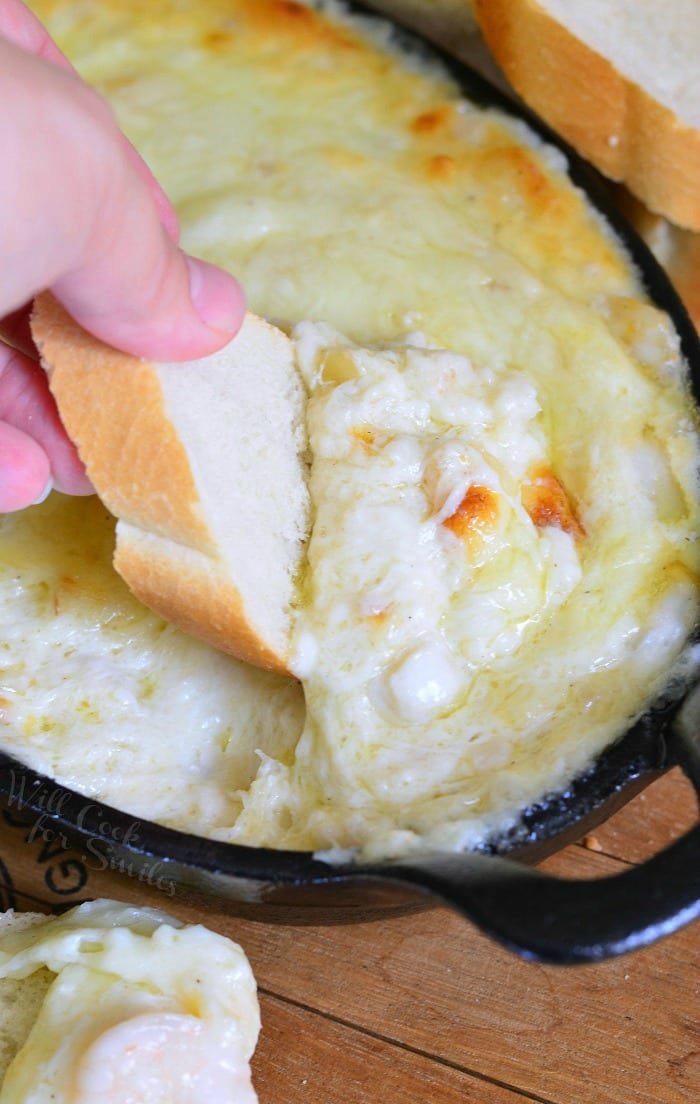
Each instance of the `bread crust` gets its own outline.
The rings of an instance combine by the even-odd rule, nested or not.
[[[654,100],[644,89],[619,73],[611,62],[582,42],[551,16],[534,0],[476,0],[477,18],[488,45],[515,89],[545,120],[606,175],[627,185],[649,208],[685,228],[700,230],[700,133],[677,118],[671,110]]]
[[[216,542],[202,515],[189,458],[167,414],[161,387],[154,364],[115,350],[85,332],[50,293],[36,298],[32,319],[32,330],[67,432],[75,442],[89,476],[103,502],[118,519],[114,566],[140,601],[183,630],[240,659],[279,673],[288,673],[287,659],[260,637],[246,617],[243,601],[218,555]]]
[[[119,521],[116,528],[117,541],[113,560],[115,568],[138,599],[161,614],[179,629],[217,648],[254,665],[281,674],[289,673],[286,659],[275,652],[258,636],[246,618],[241,597],[224,574],[210,558],[193,551],[189,556],[180,554],[176,571],[173,566],[172,546],[169,541]]]
[[[76,445],[92,481],[105,504],[115,516],[203,552],[213,553],[216,547],[197,507],[197,494],[187,455],[166,415],[162,392],[152,363],[118,351],[86,333],[51,294],[45,293],[36,298],[32,318],[32,333],[48,372],[51,390],[56,399],[64,426]]]

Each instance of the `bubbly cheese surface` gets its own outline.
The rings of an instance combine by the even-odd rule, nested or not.
[[[87,903],[63,915],[18,930],[8,929],[0,939],[0,980],[31,978],[40,972],[45,991],[35,1022],[7,1070],[0,1091],[0,1104],[86,1104],[100,1100],[104,1104],[194,1104],[204,1099],[214,1104],[256,1104],[257,1098],[251,1084],[249,1062],[258,1038],[260,1020],[255,983],[243,950],[230,940],[199,925],[184,925],[159,911],[102,900]]]
[[[124,127],[176,203],[186,247],[236,272],[254,309],[291,329],[310,392],[315,520],[295,660],[305,688],[246,668],[178,634],[132,600],[108,566],[111,529],[98,504],[52,499],[20,516],[0,520],[3,605],[2,743],[28,763],[135,814],[235,842],[384,855],[421,848],[474,846],[513,823],[524,806],[565,785],[638,715],[665,681],[697,616],[698,440],[677,339],[666,318],[646,301],[633,268],[606,226],[566,177],[564,159],[519,124],[469,103],[440,70],[399,54],[389,35],[350,19],[333,3],[311,6],[286,0],[159,0],[145,12],[135,0],[89,4],[69,0],[36,0],[34,6],[84,76],[106,93]]]

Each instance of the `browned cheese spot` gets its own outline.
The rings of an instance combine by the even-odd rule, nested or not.
[[[387,621],[390,609],[390,605],[380,610],[374,611],[369,614],[370,621],[377,625],[381,625]]]
[[[541,465],[532,470],[527,481],[522,485],[521,498],[523,506],[533,522],[539,528],[553,526],[573,536],[576,541],[582,540],[586,534],[570,502],[564,487],[549,466]]]
[[[527,210],[535,213],[546,213],[557,218],[565,216],[567,207],[570,209],[573,202],[550,178],[529,152],[515,145],[507,145],[483,150],[473,158],[473,165],[478,179],[486,186],[494,189],[494,195],[503,195],[510,204],[513,197],[520,197]]]
[[[371,450],[374,445],[376,437],[374,430],[368,427],[353,427],[351,434],[356,440],[366,447]]]
[[[433,136],[444,130],[452,115],[452,109],[450,105],[445,104],[422,113],[414,118],[409,127],[415,136],[428,137]]]
[[[214,51],[227,48],[231,42],[232,36],[231,32],[223,29],[214,29],[205,33],[201,39],[201,43],[204,48]]]
[[[308,22],[313,19],[313,15],[309,8],[295,0],[276,0],[274,7],[276,14],[283,18],[288,18]]]
[[[295,0],[248,0],[247,9],[247,23],[263,32],[268,36],[286,40],[286,45],[318,50],[325,44],[347,49],[357,49],[359,45],[358,39],[352,33],[328,20],[308,6]]]
[[[498,496],[488,487],[476,484],[471,484],[456,511],[442,523],[463,542],[469,553],[474,554],[479,551],[485,538],[493,532],[498,518],[499,510]]]
[[[431,157],[427,163],[427,173],[429,178],[434,181],[441,183],[450,181],[454,178],[457,167],[456,161],[449,155],[442,154]]]

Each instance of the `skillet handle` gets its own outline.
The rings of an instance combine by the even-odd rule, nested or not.
[[[558,879],[504,858],[480,854],[412,857],[385,870],[385,879],[403,882],[439,898],[465,915],[487,934],[526,959],[555,964],[572,964],[598,961],[648,945],[700,917],[700,823],[666,849],[643,864],[614,876],[594,880],[572,881]],[[687,701],[669,734],[670,762],[679,763],[700,796],[700,687]]]

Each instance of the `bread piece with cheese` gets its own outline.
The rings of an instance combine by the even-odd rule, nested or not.
[[[59,916],[0,914],[0,1098],[4,1104],[26,1104],[52,1100],[57,1104],[85,1104],[92,1101],[175,1100],[185,1104],[258,1104],[251,1078],[250,1062],[261,1026],[254,976],[242,948],[228,938],[199,924],[187,924],[159,910],[100,899],[84,903]]]
[[[235,656],[271,670],[286,672],[291,613],[308,525],[308,500],[305,466],[304,390],[295,366],[291,343],[284,333],[249,313],[239,334],[224,349],[201,360],[159,365],[116,351],[85,332],[49,293],[36,301],[31,327],[67,432],[74,439],[98,494],[118,520],[114,565],[138,598],[178,627]]]
[[[27,977],[21,979],[9,977],[0,977],[0,1086],[4,1078],[8,1067],[24,1044],[35,1021],[52,980],[52,975],[46,968],[36,970]],[[47,918],[39,913],[19,913],[9,910],[0,914],[0,944],[7,935],[43,925]]]
[[[485,38],[499,64],[519,94],[560,133],[610,178],[624,182],[649,208],[685,228],[700,230],[700,82],[697,78],[697,48],[700,37],[700,7],[695,0],[677,0],[672,4],[657,0],[495,0],[476,0],[476,12]]]

